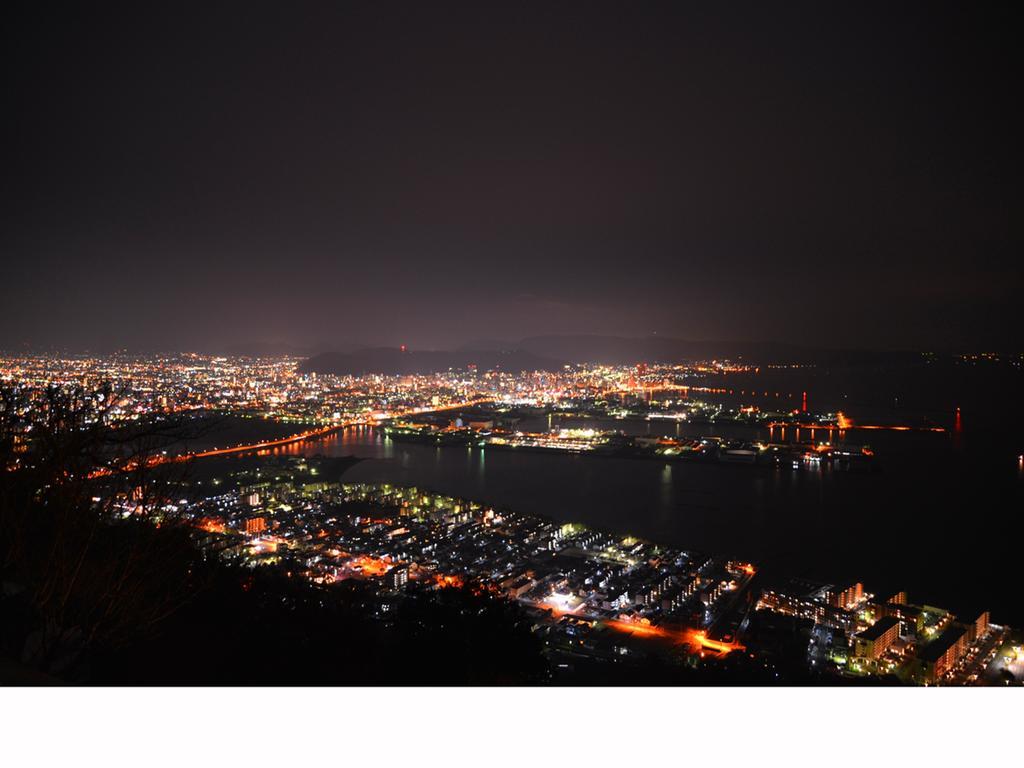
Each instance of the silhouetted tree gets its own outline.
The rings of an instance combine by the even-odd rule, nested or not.
[[[185,464],[161,460],[165,452],[186,434],[182,421],[155,418],[121,427],[114,418],[124,403],[123,394],[107,384],[92,392],[80,387],[50,387],[40,392],[8,387],[0,392],[0,562],[6,621],[2,639],[8,651],[26,664],[55,674],[72,669],[84,649],[99,645],[116,646],[151,631],[194,593],[191,566],[198,554],[168,506],[169,492],[181,478]]]
[[[376,592],[360,582],[319,588],[276,571],[228,566],[202,555],[170,503],[183,480],[185,465],[163,456],[195,433],[180,421],[153,419],[123,427],[113,419],[123,399],[108,386],[91,393],[80,388],[53,388],[33,394],[11,388],[0,392],[0,653],[65,680],[130,683],[521,683],[547,680],[547,664],[517,605],[468,588],[410,594],[385,622],[375,617]]]

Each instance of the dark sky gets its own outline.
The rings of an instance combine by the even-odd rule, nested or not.
[[[3,226],[0,230],[0,346],[211,348],[239,342],[380,343],[441,347],[481,338],[515,339],[539,333],[605,333],[730,340],[774,340],[840,346],[1022,348],[1014,294],[1021,290],[1022,196],[1021,44],[1017,20],[983,4],[901,3],[386,3],[182,3],[80,4],[76,11],[31,1],[4,8]]]

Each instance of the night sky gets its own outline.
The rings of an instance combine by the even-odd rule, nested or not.
[[[215,349],[254,341],[316,346],[361,343],[446,347],[482,338],[514,340],[541,333],[651,334],[713,340],[772,340],[832,346],[1018,349],[1022,346],[1014,294],[1022,289],[1022,139],[1019,26],[997,6],[894,3],[385,3],[256,4],[92,3],[73,9],[26,2],[4,10],[3,226],[0,230],[0,348]]]

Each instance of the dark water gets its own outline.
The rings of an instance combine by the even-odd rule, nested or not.
[[[379,430],[355,427],[321,441],[281,449],[285,453],[355,455],[367,459],[346,472],[345,480],[415,485],[441,492],[699,550],[751,559],[772,571],[827,580],[857,578],[873,591],[907,589],[912,600],[969,612],[990,609],[995,622],[1024,625],[1024,603],[1017,594],[1024,525],[1024,474],[1018,464],[1015,431],[998,431],[1000,410],[967,399],[962,428],[944,434],[848,430],[847,443],[870,444],[879,458],[879,473],[834,472],[827,468],[797,472],[763,467],[682,463],[418,445],[387,440]],[[926,420],[954,427],[954,407],[944,400],[900,407],[887,396],[858,399],[840,391],[832,401],[855,417],[868,412],[873,420]],[[767,438],[766,433],[743,427],[589,420],[560,423],[647,433]],[[523,428],[546,428],[546,418]],[[926,391],[934,399],[935,385]],[[825,386],[815,396],[823,400]]]
[[[906,588],[917,600],[966,610],[992,608],[995,620],[1019,622],[1024,618],[1016,601],[1016,560],[1020,552],[1022,483],[1016,466],[984,468],[964,462],[952,449],[947,436],[926,434],[871,436],[877,451],[884,454],[881,473],[833,472],[827,468],[800,472],[749,466],[680,463],[428,446],[390,441],[379,429],[350,429],[323,441],[285,449],[295,453],[360,456],[367,459],[346,472],[345,480],[413,485],[508,507],[705,551],[746,557],[777,571],[822,578],[858,578],[876,590]]]

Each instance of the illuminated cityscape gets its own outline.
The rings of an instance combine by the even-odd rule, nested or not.
[[[130,420],[153,414],[197,412],[211,409],[242,415],[259,415],[273,420],[326,424],[388,418],[398,413],[423,411],[476,399],[507,405],[571,405],[619,393],[657,394],[675,393],[676,397],[661,400],[662,417],[673,418],[672,404],[678,404],[680,418],[704,404],[690,402],[688,395],[717,390],[698,384],[706,375],[752,370],[750,366],[714,361],[689,365],[653,366],[565,366],[564,371],[512,373],[468,369],[425,375],[386,375],[340,376],[300,372],[301,358],[237,358],[186,354],[167,356],[129,356],[81,357],[37,356],[0,358],[0,381],[31,389],[52,386],[80,386],[88,389],[109,383],[121,399],[110,415],[113,420]]]
[[[1024,48],[1012,5],[907,0],[901,3],[540,1],[149,2],[9,5],[0,32],[6,67],[0,248],[0,760],[4,763],[290,766],[317,761],[531,767],[561,758],[584,764],[862,762],[1000,764],[1015,759],[1024,681],[1024,336],[1022,332],[1024,113],[1018,106]]]
[[[17,399],[23,445],[32,442],[33,416],[57,392],[82,392],[95,406],[96,419],[114,430],[164,422],[192,428],[227,422],[229,428],[151,455],[146,465],[187,463],[192,477],[176,481],[162,502],[141,503],[134,492],[114,497],[113,515],[187,521],[200,548],[235,566],[274,570],[323,591],[349,581],[369,590],[366,618],[381,621],[403,601],[441,589],[464,588],[516,603],[530,620],[554,679],[573,680],[580,659],[598,665],[634,663],[653,656],[682,669],[723,669],[755,679],[896,680],[909,684],[991,684],[1017,669],[1021,635],[990,621],[987,606],[968,616],[909,602],[906,592],[871,594],[858,582],[842,585],[780,575],[764,577],[759,564],[720,553],[698,552],[489,504],[387,482],[345,482],[334,459],[320,458],[317,445],[337,431],[375,430],[385,444],[421,446],[439,451],[501,452],[651,461],[664,466],[747,465],[750,472],[876,472],[876,451],[852,438],[880,430],[946,435],[948,428],[934,424],[865,424],[848,413],[808,411],[808,393],[759,389],[742,382],[761,373],[757,365],[714,360],[665,365],[565,365],[553,371],[479,371],[475,365],[430,374],[345,376],[304,371],[302,358],[254,358],[199,355],[9,356],[0,360],[0,381]],[[115,463],[91,476],[122,472]],[[808,366],[774,366],[771,370],[804,371]],[[203,464],[237,456],[239,464]],[[22,466],[23,456],[15,452],[10,471]]]
[[[1024,652],[1006,627],[991,625],[987,611],[965,621],[940,608],[911,604],[903,591],[886,597],[865,592],[862,585],[814,584],[795,579],[779,587],[754,587],[756,565],[607,534],[573,523],[563,524],[413,488],[333,482],[319,474],[316,460],[293,459],[283,464],[240,473],[231,479],[235,489],[187,506],[187,514],[222,556],[255,567],[287,568],[296,577],[324,586],[350,579],[372,582],[376,599],[371,611],[382,618],[409,589],[441,589],[469,585],[516,601],[526,608],[555,668],[570,669],[578,657],[608,660],[662,653],[693,664],[710,657],[718,661],[735,652],[773,670],[784,633],[777,625],[801,620],[814,627],[806,647],[807,663],[845,680],[886,674],[920,684],[963,684],[995,681],[999,672],[1023,660]]]

